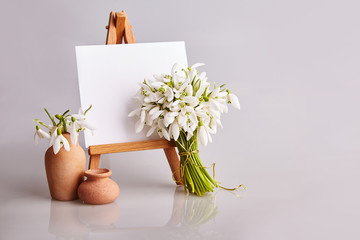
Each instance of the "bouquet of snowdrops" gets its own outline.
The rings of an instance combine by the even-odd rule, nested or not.
[[[191,67],[178,69],[176,64],[172,67],[171,74],[154,75],[154,79],[145,79],[140,85],[141,88],[135,98],[140,102],[139,107],[130,113],[129,117],[136,116],[140,119],[135,124],[136,132],[142,131],[145,125],[149,127],[146,135],[150,136],[156,131],[159,136],[169,140],[174,139],[180,155],[180,174],[182,183],[185,189],[200,196],[207,192],[213,191],[214,187],[218,187],[217,183],[208,173],[200,160],[198,150],[198,142],[205,146],[212,141],[211,135],[217,132],[218,127],[223,127],[220,120],[221,114],[228,111],[228,104],[240,110],[240,105],[237,97],[228,90],[225,85],[211,87],[207,79],[205,71],[199,74],[196,68],[205,64],[196,64]]]
[[[36,127],[36,131],[34,137],[35,145],[39,144],[38,143],[38,139],[46,139],[50,141],[49,147],[53,146],[54,154],[57,154],[63,145],[66,151],[70,151],[70,145],[68,141],[62,134],[65,133],[69,133],[72,144],[75,145],[77,144],[77,139],[79,131],[83,131],[87,129],[93,132],[96,129],[90,125],[85,119],[86,113],[90,110],[92,106],[90,106],[85,112],[80,108],[78,114],[69,114],[70,110],[65,111],[63,114],[57,114],[53,116],[50,115],[46,108],[44,108],[45,111],[52,123],[52,125],[48,125],[44,123],[38,119],[33,119],[37,123]],[[41,130],[39,125],[46,127],[47,131]]]

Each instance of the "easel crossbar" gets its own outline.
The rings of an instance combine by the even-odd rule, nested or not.
[[[149,141],[145,141],[131,142],[121,143],[111,144],[97,145],[89,146],[89,155],[105,154],[112,153],[126,152],[135,151],[149,150],[154,149],[161,149],[172,148],[176,146],[174,141],[160,140],[151,140]]]

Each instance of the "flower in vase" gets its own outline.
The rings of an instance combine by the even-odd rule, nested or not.
[[[67,110],[62,114],[50,115],[46,108],[44,108],[45,111],[52,123],[52,125],[47,125],[38,119],[34,119],[34,121],[48,129],[48,133],[40,129],[39,125],[36,125],[36,131],[34,137],[35,144],[37,144],[39,138],[44,138],[49,140],[49,147],[53,147],[54,154],[57,154],[63,145],[66,151],[68,151],[71,149],[68,140],[61,133],[69,133],[73,145],[77,145],[77,139],[79,131],[88,129],[93,132],[96,129],[90,125],[85,119],[86,112],[90,110],[92,106],[91,106],[84,112],[80,107],[79,114],[70,115],[69,112],[71,110]],[[58,120],[58,122],[55,121]]]
[[[50,135],[46,132],[41,129],[40,128],[37,124],[36,126],[36,131],[34,135],[34,139],[35,145],[38,145],[38,139],[42,139],[44,138],[49,140],[50,139]]]
[[[57,128],[56,134],[53,134],[54,137],[52,137],[50,143],[50,147],[53,146],[53,150],[54,154],[57,154],[63,145],[66,151],[70,151],[70,146],[66,138],[63,136],[60,128]]]
[[[76,121],[71,121],[76,123],[76,127],[78,127],[78,129],[87,129],[91,131],[93,135],[94,130],[95,132],[95,127],[94,127],[89,123],[85,120],[85,115],[87,112],[91,107],[89,109],[84,112],[80,107],[79,110],[78,114],[75,114],[71,115],[75,120]]]

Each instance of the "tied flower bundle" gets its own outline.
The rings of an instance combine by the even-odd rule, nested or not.
[[[53,151],[56,155],[63,146],[66,151],[70,151],[70,146],[68,141],[63,135],[63,133],[69,133],[72,144],[76,146],[79,132],[87,129],[92,132],[96,129],[90,125],[85,119],[86,113],[92,108],[91,104],[90,107],[84,112],[80,107],[78,114],[69,114],[70,110],[65,111],[63,114],[57,114],[53,116],[50,115],[46,108],[44,108],[45,111],[52,123],[52,125],[48,125],[44,123],[38,119],[33,119],[37,123],[36,130],[34,137],[35,145],[39,144],[38,143],[38,139],[45,139],[49,140],[49,147],[53,146]],[[46,131],[42,130],[39,125],[43,126],[48,130]]]
[[[225,88],[225,84],[218,87],[214,84],[212,89],[207,79],[205,71],[199,74],[196,68],[205,64],[196,64],[191,67],[185,68],[178,70],[176,63],[172,69],[170,75],[154,75],[154,79],[146,79],[140,84],[141,88],[135,98],[140,102],[140,106],[129,114],[129,117],[137,116],[139,119],[134,126],[137,133],[143,130],[145,125],[150,127],[146,135],[148,137],[156,131],[160,137],[163,137],[168,140],[174,139],[180,156],[180,171],[181,181],[184,186],[185,190],[200,196],[207,192],[212,192],[214,187],[218,187],[218,184],[208,173],[200,160],[198,148],[198,142],[205,146],[212,141],[211,135],[217,132],[218,127],[223,127],[220,120],[221,114],[228,111],[228,104],[240,110],[240,105],[237,97]]]

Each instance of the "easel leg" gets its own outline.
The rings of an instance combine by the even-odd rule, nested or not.
[[[171,147],[173,148],[164,148],[164,151],[166,155],[167,159],[171,169],[172,173],[177,185],[181,185],[180,170],[180,162],[175,147]]]
[[[99,168],[100,162],[100,154],[96,154],[98,155],[90,155],[89,165],[89,169],[94,169]]]

